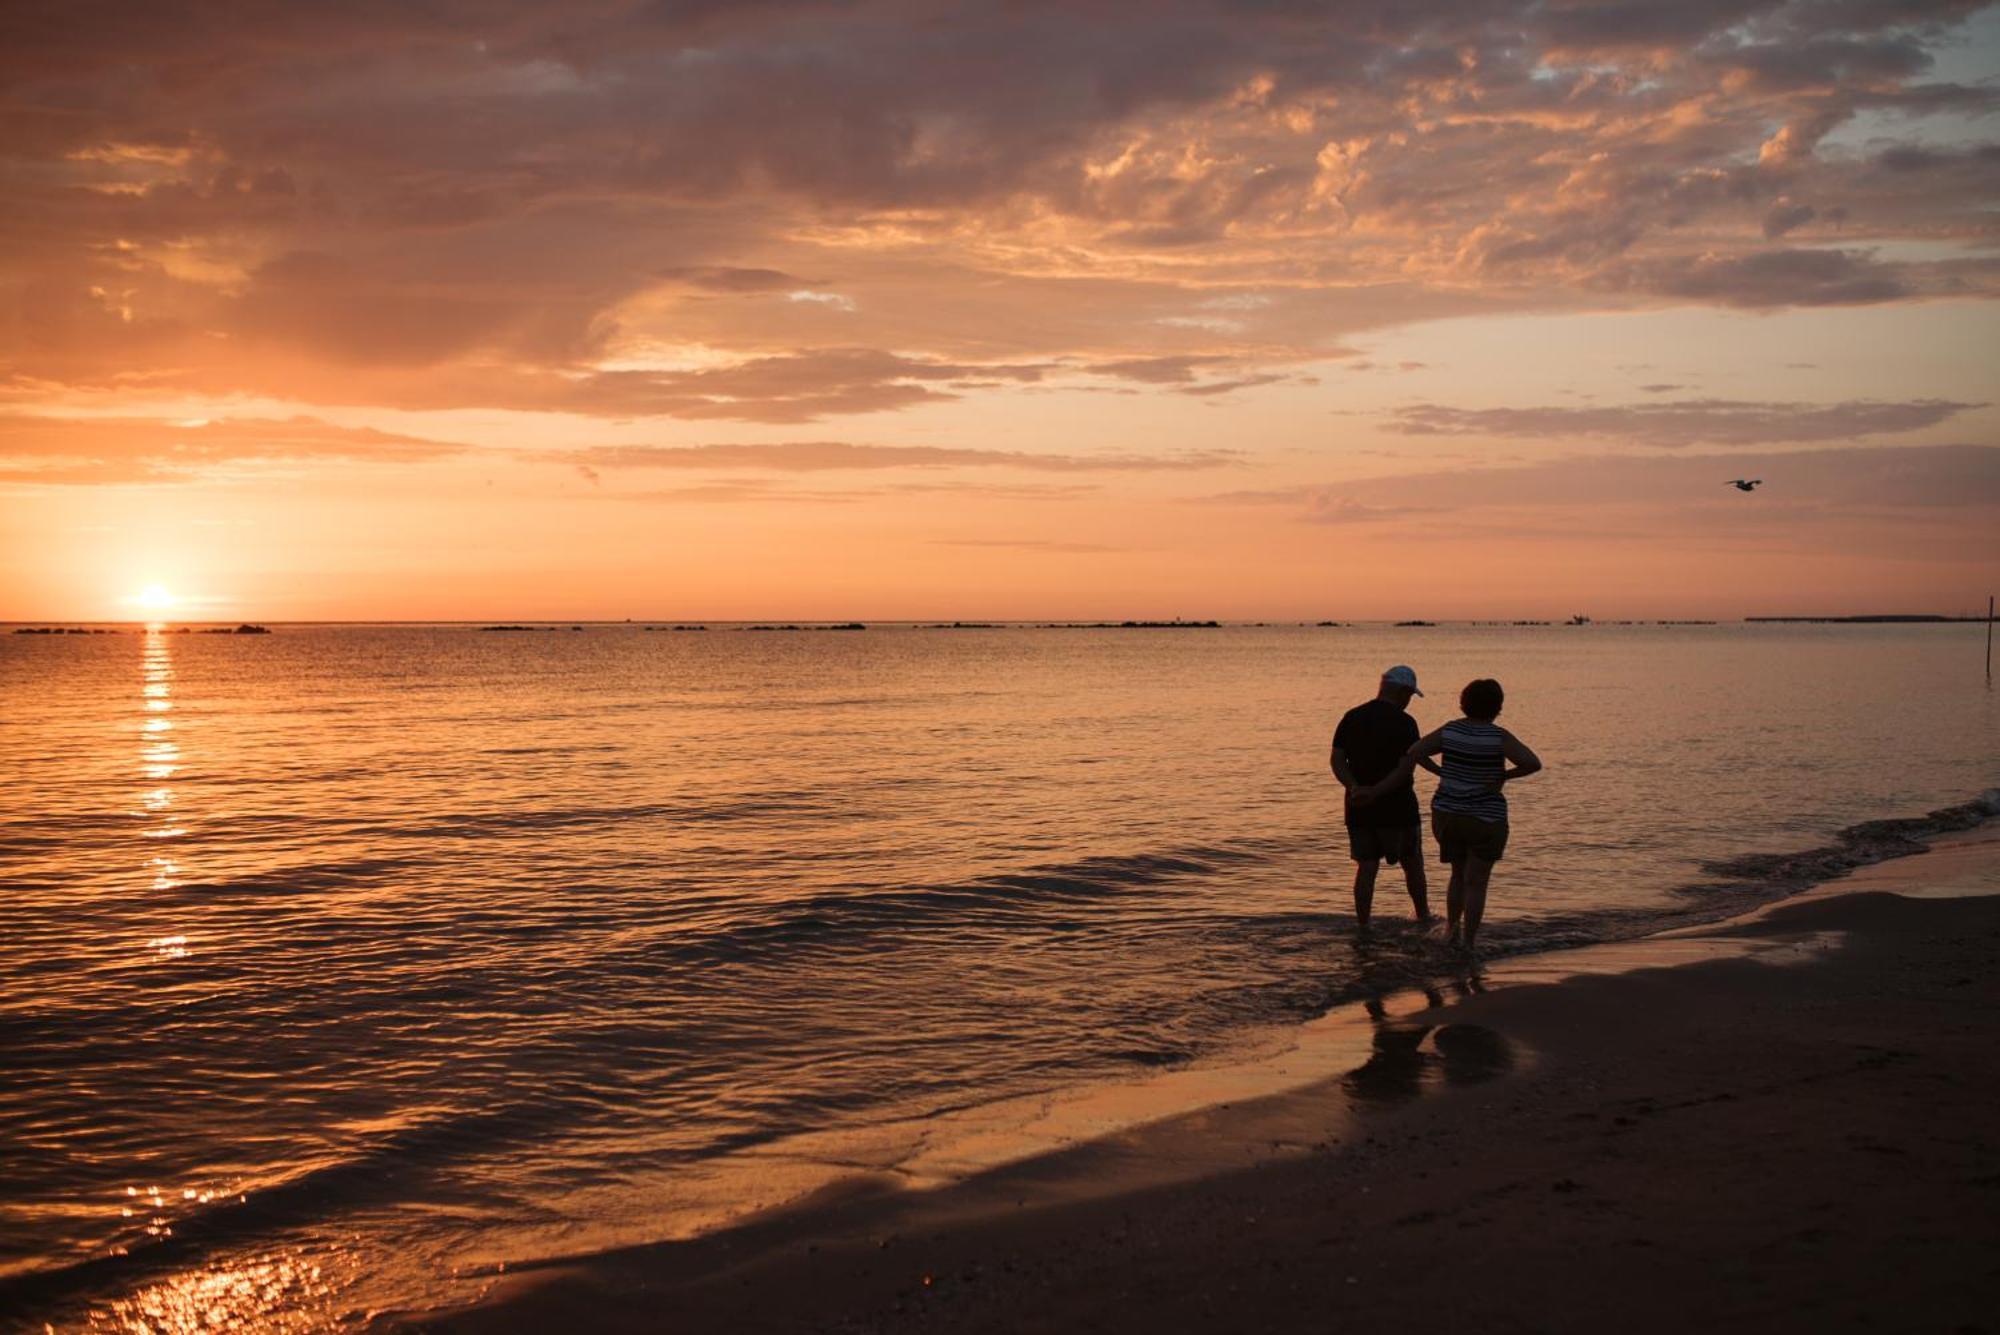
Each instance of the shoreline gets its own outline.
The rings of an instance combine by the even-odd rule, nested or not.
[[[870,1164],[788,1206],[697,1237],[515,1267],[472,1307],[381,1315],[392,1328],[509,1332],[567,1321],[599,1329],[840,1330],[1078,1328],[1122,1330],[1282,1327],[1374,1312],[1384,1325],[1403,1304],[1446,1300],[1423,1276],[1473,1232],[1504,1275],[1489,1304],[1438,1313],[1504,1330],[1634,1321],[1605,1277],[1570,1274],[1581,1306],[1535,1307],[1519,1281],[1554,1255],[1535,1229],[1573,1232],[1569,1260],[1612,1258],[1622,1286],[1644,1281],[1624,1264],[1644,1252],[1716,1268],[1655,1296],[1660,1330],[1697,1320],[1750,1323],[1774,1280],[1736,1259],[1743,1240],[1685,1190],[1709,1168],[1716,1191],[1759,1184],[1746,1207],[1769,1225],[1794,1216],[1815,1242],[1776,1268],[1834,1290],[1872,1273],[1883,1293],[1976,1315],[2000,1296],[1992,1190],[2000,1181],[2000,1153],[1984,1141],[1925,1130],[1926,1110],[1895,1080],[1911,1063],[1939,1065],[1914,1092],[1944,1096],[1965,1120],[1988,1115],[2000,1078],[1986,1072],[2000,971],[2000,823],[1989,822],[1913,855],[1872,863],[1736,918],[1623,941],[1499,959],[1429,992],[1392,991],[1302,1026],[1292,1047],[1252,1059],[1044,1101],[1039,1116],[940,1126],[918,1156]],[[1917,1248],[1865,1228],[1845,1251],[1822,1216],[1863,1200],[1859,1181],[1906,1154],[1897,1137],[1918,1138],[1960,1178],[1885,1183],[1943,1222]],[[1633,1154],[1659,1110],[1706,1108],[1667,1150]],[[1585,1172],[1622,1176],[1624,1195],[1654,1197],[1636,1210],[1605,1202]],[[1834,1147],[1768,1142],[1772,1127],[1805,1121]],[[1641,1240],[1613,1243],[1575,1226],[1595,1211]],[[1407,1268],[1414,1291],[1398,1296],[1383,1278]],[[1459,1182],[1511,1167],[1505,1183]],[[1931,996],[1924,980],[1948,972],[1950,986]],[[1876,1032],[1854,1060],[1855,1026]],[[1661,1052],[1651,1063],[1632,1053],[1650,1040]],[[1734,1089],[1761,1066],[1771,1079]],[[1242,1229],[1211,1227],[1240,1213]]]

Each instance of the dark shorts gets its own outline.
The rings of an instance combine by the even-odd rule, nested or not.
[[[1406,859],[1421,857],[1421,824],[1412,823],[1406,826],[1347,825],[1351,859],[1356,862],[1385,861],[1394,867]]]
[[[1441,861],[1456,866],[1469,855],[1488,862],[1501,861],[1509,836],[1509,824],[1505,821],[1487,821],[1462,813],[1433,811],[1433,833],[1439,845]]]

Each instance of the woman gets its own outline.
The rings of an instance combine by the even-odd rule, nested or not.
[[[1448,941],[1472,952],[1483,917],[1493,865],[1502,858],[1509,836],[1508,810],[1503,788],[1507,782],[1538,772],[1544,767],[1532,750],[1494,722],[1504,703],[1503,687],[1492,678],[1471,681],[1460,695],[1463,716],[1420,739],[1409,750],[1395,771],[1370,790],[1377,793],[1406,778],[1418,764],[1441,778],[1432,798],[1432,824],[1442,860],[1452,867],[1447,896]],[[1430,758],[1443,753],[1442,767]]]

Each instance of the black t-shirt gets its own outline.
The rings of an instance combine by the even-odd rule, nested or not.
[[[1378,698],[1349,710],[1338,724],[1332,744],[1347,755],[1353,777],[1362,786],[1378,782],[1394,770],[1407,750],[1420,736],[1416,722],[1404,709]],[[1356,805],[1350,793],[1346,805],[1346,823],[1379,827],[1402,826],[1421,823],[1413,779],[1406,779],[1401,786],[1364,805]]]

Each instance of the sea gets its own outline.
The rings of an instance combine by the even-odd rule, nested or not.
[[[1508,694],[1500,721],[1542,756],[1545,772],[1509,787],[1514,837],[1493,881],[1484,950],[1494,957],[1628,938],[1736,913],[2000,808],[2000,709],[1982,669],[1983,624],[928,626],[793,629],[630,623],[492,630],[473,625],[271,625],[268,634],[202,634],[162,625],[94,635],[0,635],[0,1325],[77,1330],[336,1329],[469,1297],[507,1264],[713,1229],[837,1173],[840,1137],[978,1105],[1220,1061],[1385,985],[1458,967],[1440,939],[1411,925],[1399,873],[1384,869],[1370,967],[1357,951],[1330,733],[1392,663],[1413,666],[1426,693],[1411,709],[1425,730],[1449,720],[1467,679],[1497,677]]]

